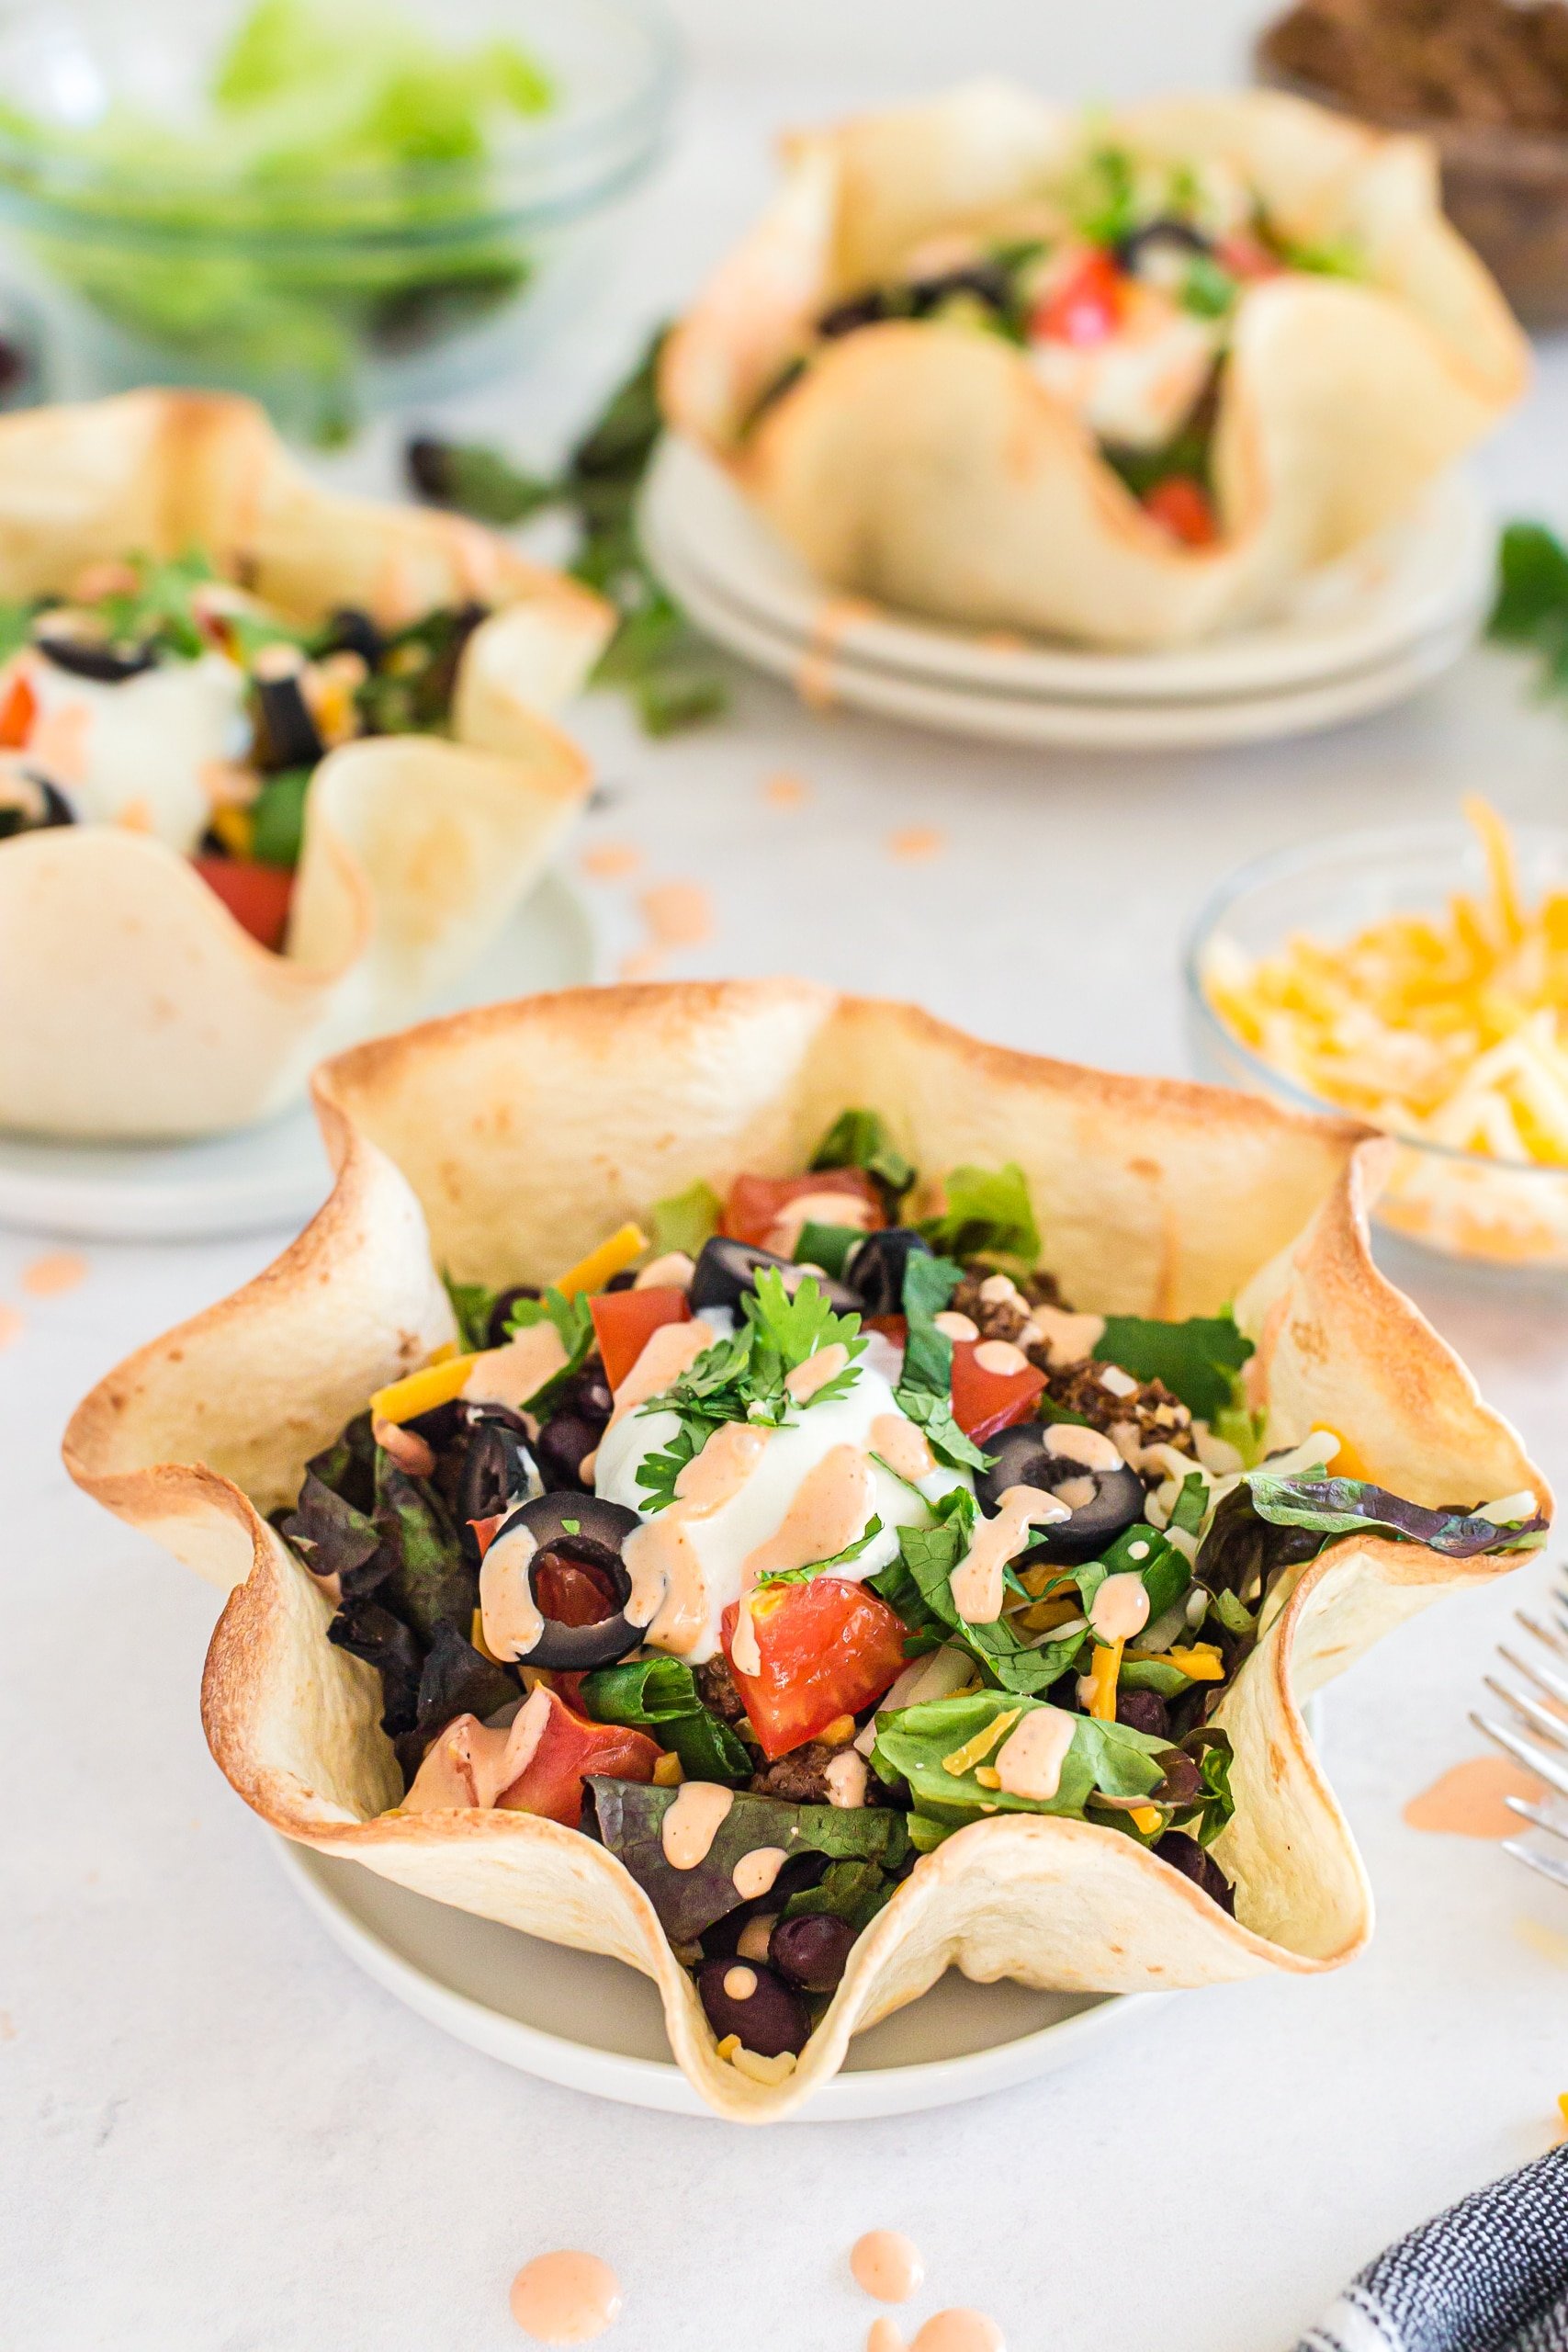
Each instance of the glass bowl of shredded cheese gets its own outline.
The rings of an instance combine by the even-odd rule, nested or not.
[[[1525,825],[1510,831],[1485,801],[1465,802],[1466,823],[1437,822],[1362,832],[1261,860],[1231,879],[1201,913],[1187,963],[1189,1035],[1201,1074],[1296,1106],[1349,1113],[1386,1130],[1400,1142],[1376,1215],[1382,1227],[1449,1256],[1504,1266],[1568,1269],[1568,829]]]

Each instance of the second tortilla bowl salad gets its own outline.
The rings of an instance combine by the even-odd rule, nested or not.
[[[408,1018],[480,956],[519,906],[591,788],[588,759],[547,715],[582,684],[613,624],[604,601],[466,519],[329,493],[301,473],[259,410],[228,396],[150,390],[0,419],[0,1125],[26,1134],[100,1140],[215,1135],[297,1100],[323,1051]]]
[[[1064,1989],[1131,1990],[1338,1964],[1366,1941],[1371,1903],[1358,1855],[1303,1728],[1298,1701],[1427,1599],[1504,1570],[1543,1541],[1551,1498],[1511,1430],[1366,1252],[1365,1196],[1381,1148],[1357,1127],[1169,1081],[1121,1079],[981,1046],[912,1010],[783,982],[570,992],[463,1016],[340,1056],[316,1082],[338,1185],[321,1216],[259,1282],[123,1365],[78,1409],[66,1445],[78,1481],[232,1591],[209,1656],[203,1718],[221,1769],[274,1826],[460,1907],[628,1961],[660,1982],[674,2054],[712,2107],[747,2120],[782,2113],[840,2066],[851,2034],[921,1993],[947,1966]]]

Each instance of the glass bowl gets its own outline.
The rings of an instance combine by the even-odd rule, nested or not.
[[[1455,820],[1386,828],[1345,835],[1260,859],[1229,878],[1199,914],[1185,956],[1186,1019],[1190,1054],[1199,1075],[1298,1108],[1346,1115],[1343,1107],[1316,1096],[1266,1061],[1226,1025],[1208,1000],[1202,978],[1217,950],[1232,947],[1251,958],[1275,951],[1294,933],[1335,942],[1393,912],[1440,912],[1454,891],[1483,892],[1487,881],[1483,853],[1469,828]],[[1375,1214],[1380,1226],[1445,1257],[1495,1267],[1568,1270],[1568,1166],[1509,1162],[1416,1138],[1400,1138]],[[1531,902],[1547,889],[1568,888],[1568,830],[1523,824],[1511,830],[1522,894]]]
[[[1335,89],[1293,72],[1278,57],[1278,24],[1263,33],[1253,54],[1258,81],[1388,130],[1416,133],[1431,141],[1438,155],[1444,208],[1453,224],[1487,265],[1523,325],[1537,330],[1568,326],[1568,138],[1500,125],[1446,118],[1363,112]]]
[[[679,75],[675,37],[655,0],[392,0],[396,15],[454,56],[490,41],[512,42],[544,71],[552,103],[538,114],[506,113],[476,154],[460,126],[446,139],[417,74],[404,101],[430,153],[412,161],[407,130],[399,162],[334,160],[332,131],[297,119],[298,100],[270,127],[254,116],[202,147],[218,120],[206,99],[218,62],[255,0],[0,0],[0,216],[17,265],[49,306],[73,390],[90,394],[152,381],[225,387],[262,398],[285,427],[321,442],[346,437],[367,409],[434,398],[480,379],[514,356],[529,327],[562,306],[543,300],[548,288],[577,295],[623,199],[660,153]],[[130,121],[171,126],[164,139],[115,129]],[[254,124],[243,173],[229,164]],[[316,0],[321,22],[333,23],[331,0]],[[306,141],[304,170],[288,142]],[[335,94],[323,74],[323,110]]]

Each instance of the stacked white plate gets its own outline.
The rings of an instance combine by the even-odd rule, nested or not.
[[[648,557],[699,628],[750,663],[790,681],[808,702],[846,705],[943,731],[1030,744],[1122,750],[1175,749],[1257,741],[1314,730],[1377,711],[1404,698],[1448,668],[1477,636],[1494,592],[1495,533],[1474,487],[1461,474],[1439,481],[1413,517],[1298,583],[1276,613],[1247,628],[1190,647],[1147,653],[1111,653],[935,626],[828,593],[750,508],[715,461],[689,444],[667,438],[649,477],[641,516]]]

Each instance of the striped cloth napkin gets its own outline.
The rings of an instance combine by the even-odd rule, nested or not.
[[[1359,2275],[1319,2324],[1302,2338],[1295,2352],[1568,2352],[1568,2143],[1461,2199],[1393,2245]]]

